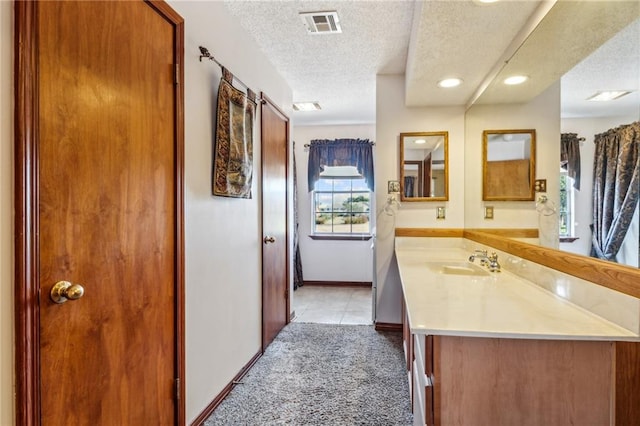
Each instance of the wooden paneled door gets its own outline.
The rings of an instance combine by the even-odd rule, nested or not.
[[[287,201],[289,120],[284,113],[262,93],[261,120],[262,142],[261,146],[262,158],[262,247],[263,272],[262,285],[262,344],[263,350],[267,347],[279,332],[289,321],[289,308],[288,211]]]
[[[184,369],[183,302],[182,148],[183,140],[182,86],[183,20],[163,2],[123,1],[119,2],[57,1],[53,2],[16,2],[16,325],[17,425],[163,425],[184,424],[184,403],[180,396]],[[58,292],[58,304],[50,296],[56,284],[65,281],[74,286]]]

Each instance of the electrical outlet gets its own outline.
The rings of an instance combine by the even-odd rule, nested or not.
[[[398,181],[388,181],[388,194],[395,194],[400,193],[400,182]]]
[[[535,192],[546,192],[546,179],[536,179],[534,183],[534,188]]]
[[[485,206],[484,211],[484,218],[487,219],[493,219],[494,217],[494,207],[492,206]]]
[[[445,207],[436,207],[438,208],[436,210],[437,214],[436,218],[439,219],[445,219]]]

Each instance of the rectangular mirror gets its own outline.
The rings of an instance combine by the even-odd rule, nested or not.
[[[400,134],[400,169],[401,201],[448,201],[448,132],[443,130],[438,132],[416,132]]]
[[[483,200],[512,201],[532,201],[535,197],[534,185],[535,175],[535,129],[521,130],[483,130]]]

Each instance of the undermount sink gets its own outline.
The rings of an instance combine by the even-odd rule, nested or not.
[[[474,276],[488,276],[490,275],[488,271],[479,266],[469,262],[446,262],[427,262],[429,267],[433,270],[438,273],[449,275]]]

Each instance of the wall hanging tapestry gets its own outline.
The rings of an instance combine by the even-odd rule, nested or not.
[[[247,88],[247,94],[232,86],[233,78],[232,73],[223,67],[222,72],[223,74],[219,86],[217,108],[217,118],[213,165],[213,195],[238,198],[251,198],[252,173],[253,169],[253,123],[256,106],[256,96],[254,92]]]

